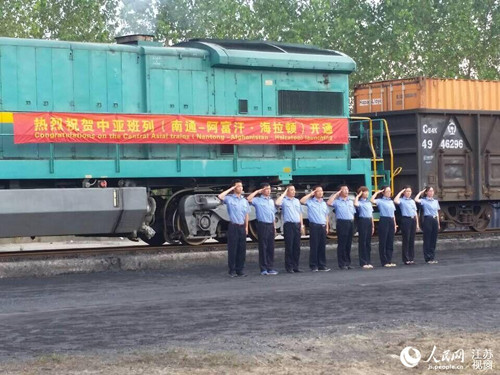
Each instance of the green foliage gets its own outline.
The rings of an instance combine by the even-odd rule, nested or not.
[[[500,79],[500,0],[494,0],[320,0],[165,0],[158,13],[157,38],[173,43],[190,38],[260,39],[294,43],[306,43],[341,51],[352,57],[357,62],[358,70],[350,79],[353,84],[375,80],[413,77],[423,75],[432,77],[457,78]]]
[[[111,42],[116,24],[116,12],[118,0],[107,0],[103,1],[93,0],[0,0],[0,36],[57,39],[61,40],[95,42]]]
[[[267,40],[292,43],[305,43],[344,52],[357,62],[358,70],[350,77],[353,84],[375,80],[412,77],[423,75],[432,77],[457,78],[500,79],[500,0],[229,0],[0,0],[0,36],[59,39],[92,42],[110,42],[115,33],[155,33],[158,39],[170,44],[191,38],[205,38]]]

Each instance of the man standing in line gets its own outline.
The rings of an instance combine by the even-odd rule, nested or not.
[[[336,217],[337,245],[338,268],[346,270],[351,269],[351,256],[350,258],[353,234],[353,224],[355,209],[353,203],[349,198],[349,191],[348,186],[342,185],[339,191],[331,196],[327,202],[328,205],[332,206],[335,210]]]
[[[301,207],[299,200],[295,196],[295,187],[289,184],[283,194],[277,199],[275,204],[278,206],[282,206],[282,210],[284,226],[285,254],[285,268],[288,273],[298,273],[302,272],[299,267],[301,234],[304,232],[303,219]]]
[[[308,208],[308,214],[310,234],[310,256],[309,261],[311,272],[324,271],[331,271],[326,265],[326,235],[329,231],[328,208],[323,199],[324,192],[321,186],[315,186],[312,192],[301,198],[300,203],[305,204]]]
[[[235,180],[234,185],[217,196],[226,205],[230,220],[227,233],[228,245],[228,265],[230,277],[245,277],[246,275],[243,271],[245,263],[246,251],[246,238],[248,234],[248,225],[250,208],[247,200],[242,196],[243,190],[242,180]],[[228,194],[233,191],[235,192],[229,196]]]
[[[274,262],[274,255],[275,225],[275,216],[276,210],[274,201],[270,198],[271,188],[268,183],[262,183],[261,188],[255,191],[247,197],[248,202],[255,207],[257,220],[257,228],[259,255],[259,263],[261,275],[276,275],[279,273],[273,268]],[[261,196],[256,197],[257,193]]]

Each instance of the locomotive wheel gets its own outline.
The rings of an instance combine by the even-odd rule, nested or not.
[[[257,224],[257,220],[253,220],[249,222],[249,227],[248,234],[251,239],[255,242],[258,242],[258,237]]]
[[[258,242],[257,219],[249,222],[249,232],[248,236],[255,242]],[[277,235],[275,230],[275,237]]]
[[[181,243],[185,245],[196,246],[202,245],[207,239],[206,238],[196,239],[187,238],[184,227],[185,227],[182,222],[180,216],[177,211],[174,216],[175,218],[175,225],[176,229],[180,232],[180,237],[179,239]]]
[[[335,230],[335,232],[329,231],[326,236],[328,240],[329,239],[337,239],[337,234]]]
[[[216,234],[217,234],[215,238],[219,243],[223,243],[223,244],[227,243],[228,240],[225,232],[227,232],[227,224],[223,224],[226,222],[220,221],[219,220],[218,226],[216,230]]]
[[[154,236],[150,238],[149,239],[142,235],[139,236],[141,240],[142,240],[151,246],[162,246],[166,241],[164,235],[164,234],[161,228],[157,230],[157,228],[153,228],[156,232]]]
[[[159,216],[154,216],[152,219],[151,227],[155,230],[155,234],[152,238],[148,238],[142,234],[139,235],[139,238],[151,246],[159,246],[163,245],[166,241],[164,232],[163,221],[163,209],[153,209],[154,213]],[[148,197],[148,204],[156,208],[161,206],[161,202],[153,197]]]

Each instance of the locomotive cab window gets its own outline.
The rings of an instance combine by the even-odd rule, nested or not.
[[[278,96],[278,115],[285,115],[328,116],[343,116],[343,93],[339,92],[326,92],[302,91],[280,90]]]

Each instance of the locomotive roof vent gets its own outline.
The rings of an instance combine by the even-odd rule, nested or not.
[[[116,43],[125,45],[144,46],[163,46],[162,43],[154,41],[154,36],[146,34],[131,34],[133,35],[128,35],[115,37]]]
[[[321,48],[311,45],[306,45],[298,44],[267,41],[233,40],[211,39],[196,38],[194,39],[189,39],[189,42],[203,42],[217,45],[229,50],[240,50],[264,52],[291,53],[317,55],[325,55],[337,56],[342,55],[336,51]],[[181,46],[183,43],[179,43]]]

